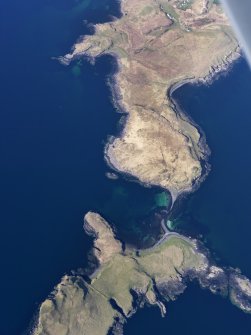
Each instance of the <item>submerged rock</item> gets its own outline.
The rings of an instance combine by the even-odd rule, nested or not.
[[[117,180],[119,178],[117,174],[112,172],[107,172],[106,175],[107,178],[113,180]]]

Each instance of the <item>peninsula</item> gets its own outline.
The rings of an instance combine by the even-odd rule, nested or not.
[[[121,243],[116,239],[110,226],[101,216],[95,213],[89,212],[85,217],[84,227],[87,233],[95,237],[93,253],[97,260],[99,268],[87,277],[82,275],[65,276],[48,299],[43,302],[40,308],[37,323],[33,332],[34,335],[92,335],[123,334],[123,323],[135,312],[146,305],[157,305],[163,317],[167,311],[164,303],[173,300],[185,290],[188,280],[197,280],[202,287],[210,289],[213,293],[217,293],[230,298],[233,303],[244,311],[251,313],[251,281],[233,269],[222,269],[211,262],[195,240],[189,239],[172,233],[164,240],[153,248],[139,251],[123,249]]]
[[[76,58],[85,56],[93,60],[100,56],[110,54],[116,57],[119,69],[112,84],[115,102],[119,110],[127,113],[127,118],[123,132],[119,138],[113,138],[106,146],[105,153],[107,161],[114,169],[133,176],[145,184],[156,185],[169,190],[174,200],[181,193],[192,190],[194,186],[198,184],[203,174],[203,162],[207,157],[207,148],[202,145],[200,133],[190,120],[182,113],[175,110],[170,95],[171,90],[186,81],[196,81],[209,79],[217,72],[227,68],[231,62],[239,56],[238,43],[220,6],[214,0],[136,0],[121,0],[122,17],[112,22],[94,25],[95,33],[90,36],[85,36],[76,43],[71,53],[61,58],[62,63],[67,64]]]

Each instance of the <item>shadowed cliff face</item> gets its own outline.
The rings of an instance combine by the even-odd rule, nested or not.
[[[238,0],[222,0],[225,10],[229,17],[239,39],[241,46],[243,49],[250,66],[251,66],[251,23],[250,18],[251,6],[251,2],[248,0],[236,1]]]

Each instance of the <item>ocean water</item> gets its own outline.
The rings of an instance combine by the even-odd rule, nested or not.
[[[184,198],[171,216],[171,219],[177,230],[193,236],[199,236],[210,249],[215,259],[223,266],[239,267],[246,276],[251,276],[251,246],[250,242],[251,234],[251,153],[250,144],[251,122],[251,103],[249,97],[251,90],[251,73],[246,61],[242,59],[235,63],[232,69],[208,86],[186,84],[173,93],[173,97],[182,109],[191,116],[206,134],[207,142],[212,152],[209,161],[211,165],[211,171],[206,180],[196,192]],[[227,300],[201,289],[195,284],[190,284],[185,293],[176,301],[167,303],[167,314],[166,318],[161,318],[158,309],[147,308],[134,315],[126,325],[125,330],[126,335],[138,333],[151,334],[155,333],[184,334],[226,334],[230,335],[239,334],[251,334],[251,316],[240,311]]]
[[[111,93],[106,84],[107,78],[116,68],[112,57],[101,58],[93,67],[85,61],[79,61],[66,68],[50,58],[66,54],[80,35],[90,32],[86,22],[102,22],[111,19],[111,15],[119,15],[119,7],[117,1],[107,0],[78,1],[68,0],[48,0],[43,2],[31,0],[24,1],[0,1],[1,82],[0,93],[1,110],[0,115],[0,175],[1,231],[0,235],[1,259],[1,311],[0,334],[6,335],[19,334],[26,329],[36,309],[60,280],[62,275],[85,265],[87,252],[91,245],[91,240],[84,233],[82,227],[84,214],[90,210],[98,210],[115,226],[120,238],[126,238],[128,243],[141,244],[152,243],[153,234],[157,238],[160,233],[159,221],[155,214],[161,206],[159,198],[163,198],[161,190],[144,188],[138,184],[121,179],[113,180],[106,178],[105,173],[109,170],[104,161],[103,152],[107,136],[118,133],[117,124],[121,116],[114,111],[111,101]]]
[[[158,334],[166,334],[175,335],[179,334],[198,335],[220,335],[224,334],[233,335],[249,335],[251,332],[251,326],[250,315],[243,313],[234,306],[229,303],[229,301],[218,296],[213,295],[207,291],[201,290],[196,284],[191,284],[182,296],[177,301],[167,303],[167,314],[163,319],[158,308],[145,308],[136,313],[125,325],[125,335],[143,334],[147,335]]]
[[[212,152],[209,161],[211,165],[211,171],[205,181],[195,193],[187,196],[181,200],[171,214],[170,219],[176,230],[192,236],[200,238],[211,251],[213,256],[221,266],[239,267],[245,275],[251,277],[251,263],[250,259],[251,251],[251,151],[250,147],[251,121],[251,103],[250,99],[251,85],[251,71],[243,57],[226,73],[222,75],[210,85],[198,85],[186,84],[173,93],[173,97],[180,108],[192,118],[206,135],[207,142]],[[193,335],[200,334],[207,335],[211,334],[246,335],[251,334],[251,316],[242,312],[231,304],[229,300],[212,294],[205,290],[200,289],[196,283],[191,283],[185,293],[176,300],[178,301],[167,303],[167,314],[165,318],[161,318],[159,308],[145,308],[134,315],[125,325],[125,335],[130,335],[140,333],[147,335],[158,334],[185,334]]]
[[[250,99],[251,85],[251,72],[246,62],[241,58],[227,74],[222,76],[211,85],[207,86],[203,85],[196,86],[187,84],[174,93],[174,97],[179,104],[205,132],[207,142],[212,152],[209,162],[211,166],[211,172],[198,191],[188,197],[181,206],[179,220],[184,223],[185,228],[196,226],[199,231],[206,232],[204,237],[209,247],[213,250],[223,263],[240,268],[244,274],[251,276],[251,246],[250,242],[251,234],[251,152],[250,144],[251,122],[251,103]]]
[[[211,171],[205,181],[196,192],[182,199],[171,218],[177,230],[195,236],[199,236],[210,249],[214,257],[221,265],[239,267],[245,275],[251,277],[251,263],[250,259],[251,251],[251,151],[250,147],[251,119],[251,102],[249,97],[251,90],[251,74],[250,69],[245,60],[241,59],[226,73],[222,75],[209,86],[186,84],[173,93],[173,97],[182,109],[191,116],[204,132],[209,146],[212,152],[209,161],[211,165]],[[245,335],[251,333],[251,316],[240,311],[227,300],[201,289],[195,284],[190,285],[184,294],[176,301],[167,303],[167,314],[166,318],[161,318],[158,309],[147,308],[134,315],[126,325],[125,330],[126,335],[138,333],[151,334],[155,333],[162,334],[212,334]]]
[[[111,57],[100,58],[94,67],[84,61],[78,61],[66,68],[50,58],[65,54],[80,35],[89,33],[87,22],[104,22],[119,14],[119,3],[114,0],[47,0],[42,2],[31,0],[24,1],[0,1],[0,33],[1,51],[0,112],[0,175],[1,231],[0,235],[1,259],[1,311],[0,334],[9,335],[21,334],[27,327],[42,300],[46,297],[63,274],[84,266],[91,241],[84,233],[82,227],[84,214],[89,210],[97,210],[108,219],[116,230],[119,238],[139,246],[150,244],[160,233],[159,223],[166,200],[162,190],[145,188],[134,182],[120,178],[116,181],[106,178],[105,173],[109,171],[103,159],[104,146],[108,135],[117,134],[120,115],[116,114],[112,105],[110,91],[106,84],[108,75],[117,69]],[[242,267],[246,274],[250,273],[248,233],[249,182],[248,137],[249,126],[248,99],[250,88],[250,76],[246,64],[242,62],[235,66],[231,74],[208,87],[185,86],[176,92],[181,105],[203,128],[207,134],[209,144],[214,153],[211,158],[213,169],[208,179],[197,193],[189,197],[183,204],[177,219],[186,223],[185,228],[197,226],[195,231],[204,232],[204,237],[225,263]],[[146,309],[130,320],[126,333],[133,335],[138,328],[151,335],[156,329],[161,333],[169,330],[176,334],[186,331],[187,323],[180,323],[180,328],[174,328],[179,314],[184,316],[195,328],[196,312],[203,314],[199,326],[205,326],[211,322],[212,306],[217,320],[217,311],[221,313],[224,330],[231,334],[231,323],[227,329],[227,322],[230,316],[239,328],[241,324],[246,325],[244,331],[237,334],[245,334],[251,319],[222,299],[206,294],[195,287],[190,289],[186,295],[170,305],[169,318],[161,319],[156,309]],[[217,140],[229,154],[229,160],[225,161]],[[228,138],[231,145],[226,147],[227,137],[221,130],[229,127]],[[228,101],[225,117],[219,113]],[[218,110],[208,108],[215,101]],[[210,185],[215,172],[217,181]],[[160,328],[151,328],[149,320],[154,324]],[[197,309],[191,308],[197,300]],[[240,166],[243,173],[237,175]],[[226,176],[232,172],[232,180]],[[223,186],[218,183],[225,179]],[[204,312],[198,308],[202,304]],[[231,116],[226,119],[229,110]]]

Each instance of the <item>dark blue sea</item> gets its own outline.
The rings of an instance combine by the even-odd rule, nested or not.
[[[209,162],[211,166],[211,172],[198,191],[181,200],[177,208],[172,215],[177,230],[193,236],[200,237],[220,265],[240,268],[245,275],[251,277],[251,141],[250,137],[251,131],[251,72],[244,59],[241,59],[226,73],[221,76],[210,85],[195,85],[187,84],[175,91],[173,97],[180,108],[190,116],[204,132],[209,146],[212,152]],[[197,284],[192,284],[178,300],[167,305],[167,318],[161,318],[158,309],[145,309],[136,314],[128,323],[125,328],[125,335],[140,334],[170,334],[209,335],[213,334],[244,335],[251,334],[251,316],[243,313],[235,307],[227,300],[200,289]]]
[[[45,0],[7,1],[1,0],[0,5],[0,41],[1,45],[0,92],[0,188],[1,305],[0,335],[18,335],[24,332],[42,300],[46,297],[64,273],[85,266],[87,253],[92,241],[82,232],[83,216],[89,210],[98,210],[114,226],[119,237],[131,244],[140,245],[150,244],[160,235],[160,226],[155,214],[161,211],[162,190],[144,188],[136,183],[122,178],[115,180],[108,179],[105,175],[109,170],[103,159],[103,150],[108,135],[116,135],[119,131],[118,122],[121,116],[116,113],[111,102],[111,93],[106,84],[109,75],[116,71],[116,64],[111,57],[102,58],[93,66],[83,60],[66,67],[51,58],[66,54],[80,35],[90,33],[87,22],[104,22],[119,14],[119,4],[114,0]],[[185,85],[174,94],[181,107],[188,112],[204,130],[213,153],[211,159],[212,171],[198,192],[183,201],[173,219],[178,221],[177,229],[194,230],[199,234],[203,232],[203,238],[224,264],[241,267],[245,273],[251,276],[250,254],[251,218],[251,164],[250,143],[251,119],[250,108],[251,74],[245,62],[241,61],[235,65],[232,71],[209,87]],[[146,334],[159,333],[184,334],[207,334],[212,333],[251,334],[251,317],[240,312],[226,301],[202,291],[195,286],[190,288],[184,296],[169,306],[167,319],[161,319],[157,310],[148,308],[132,318],[126,327],[126,334],[132,335],[140,331]]]
[[[175,92],[174,97],[184,111],[185,110],[202,129],[206,136],[207,142],[212,152],[209,161],[211,165],[211,171],[205,182],[201,185],[200,189],[187,199],[181,209],[180,221],[191,227],[194,225],[206,229],[206,239],[208,244],[225,263],[235,267],[240,267],[245,274],[251,277],[251,261],[249,255],[251,255],[251,155],[251,102],[250,98],[251,90],[251,70],[242,58],[233,67],[228,73],[220,77],[211,86],[195,86],[187,84]]]

